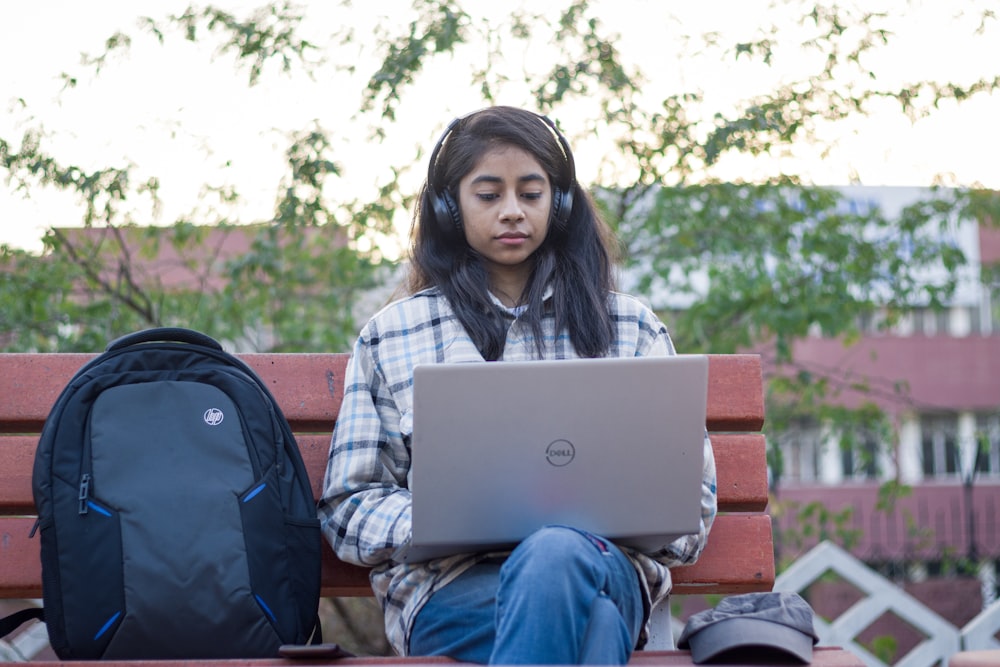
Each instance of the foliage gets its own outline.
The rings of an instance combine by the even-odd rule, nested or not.
[[[894,664],[899,649],[898,644],[898,640],[890,635],[880,635],[872,639],[867,646],[868,649],[874,656],[885,664]]]
[[[917,304],[940,305],[956,287],[956,270],[966,261],[954,240],[952,217],[960,203],[947,200],[952,194],[940,193],[941,210],[919,203],[907,208],[899,219],[888,219],[876,206],[864,211],[835,190],[782,184],[712,183],[655,190],[650,208],[635,212],[619,226],[634,266],[641,269],[640,291],[667,294],[672,299],[685,298],[691,305],[677,311],[672,331],[683,350],[733,352],[766,341],[774,341],[779,362],[791,361],[791,343],[815,329],[828,336],[855,335],[858,317],[881,309],[889,314],[888,325],[904,309]],[[928,279],[928,267],[941,268],[939,280]]]
[[[353,22],[350,2],[337,5],[345,22],[325,45],[308,31],[308,8],[287,2],[264,4],[241,15],[220,5],[191,6],[180,14],[140,18],[137,33],[114,31],[97,54],[83,54],[80,73],[62,74],[67,91],[104,74],[148,36],[164,49],[177,48],[174,34],[191,43],[215,44],[215,56],[230,60],[251,87],[280,76],[322,76],[327,70],[360,72],[355,121],[375,129],[370,140],[381,141],[427,87],[429,72],[447,62],[466,62],[469,86],[485,104],[511,98],[546,112],[582,109],[585,129],[578,137],[603,141],[601,200],[623,240],[628,274],[642,293],[664,292],[689,301],[671,322],[679,348],[725,352],[773,341],[778,363],[791,363],[791,343],[817,328],[827,335],[854,335],[857,317],[885,307],[891,319],[913,303],[940,304],[954,286],[954,273],[965,261],[947,233],[959,213],[995,214],[1000,207],[993,194],[951,189],[908,209],[901,220],[887,220],[879,210],[847,210],[835,192],[802,184],[799,166],[785,159],[799,146],[822,146],[821,134],[832,124],[869,113],[887,100],[911,118],[997,90],[1000,76],[887,83],[872,63],[892,45],[894,26],[905,14],[786,1],[764,16],[758,28],[735,37],[681,34],[682,46],[691,56],[731,61],[733,66],[788,71],[771,88],[714,108],[705,89],[683,89],[650,99],[647,73],[631,58],[592,2],[568,2],[557,11],[514,8],[499,16],[456,0],[416,0],[391,20],[376,22],[374,39]],[[255,230],[249,254],[212,270],[228,287],[171,294],[162,283],[136,281],[136,258],[152,257],[157,246],[171,245],[190,262],[207,225],[232,232],[231,206],[242,194],[235,188],[206,187],[205,206],[142,235],[130,229],[156,220],[163,174],[139,177],[140,166],[130,163],[90,168],[48,154],[42,127],[28,127],[19,143],[0,136],[0,159],[11,183],[25,191],[64,190],[79,197],[82,226],[106,230],[95,238],[52,230],[41,258],[6,249],[4,264],[37,279],[31,291],[12,289],[4,305],[28,294],[45,305],[12,304],[0,325],[10,349],[83,347],[132,327],[178,322],[207,327],[232,341],[259,325],[271,331],[273,349],[344,348],[354,324],[349,314],[384,258],[378,248],[415,194],[400,168],[390,170],[372,198],[330,198],[331,187],[345,177],[345,166],[334,159],[336,133],[316,122],[287,134],[286,171],[268,228]],[[760,157],[772,172],[753,183],[718,179],[734,156]],[[966,9],[983,35],[996,23],[987,6]],[[924,268],[943,268],[942,280],[928,283]],[[532,57],[539,43],[552,41],[545,58]],[[800,376],[796,393],[815,390]],[[321,313],[304,302],[325,303]],[[791,58],[809,63],[792,68]]]
[[[775,537],[776,552],[776,564],[781,570],[796,558],[806,549],[820,542],[829,540],[849,549],[860,539],[860,531],[849,526],[853,513],[853,507],[844,507],[834,512],[819,501],[803,503],[792,501],[776,501],[771,504],[771,513],[776,526],[780,525],[779,519],[784,515],[790,513],[795,517],[795,521],[790,528],[778,531]]]
[[[245,350],[298,351],[348,345],[356,333],[355,324],[344,304],[356,304],[375,284],[372,266],[326,228],[279,227],[274,225],[205,227],[180,220],[171,227],[111,226],[95,229],[52,229],[45,239],[49,251],[42,262],[22,251],[4,247],[0,260],[13,271],[0,271],[0,298],[15,307],[4,312],[4,324],[10,326],[7,348],[46,351],[95,351],[123,333],[152,326],[186,326],[208,332],[233,347]],[[231,243],[246,250],[233,258],[226,255]]]
[[[135,329],[167,325],[187,326],[205,331],[239,349],[281,351],[347,348],[356,333],[352,309],[376,285],[377,265],[371,253],[357,252],[347,232],[385,229],[385,203],[366,204],[364,224],[338,225],[322,196],[324,180],[337,173],[336,165],[326,156],[329,146],[322,131],[311,130],[294,140],[287,153],[290,176],[275,207],[275,218],[268,224],[247,227],[216,218],[211,225],[181,219],[166,227],[136,225],[121,209],[126,199],[135,194],[129,190],[129,170],[111,168],[88,173],[75,166],[65,167],[28,141],[16,153],[0,142],[0,152],[13,179],[74,189],[86,202],[83,228],[52,228],[44,239],[45,251],[40,257],[5,246],[0,251],[0,300],[11,305],[0,320],[0,334],[8,350],[100,350],[111,339]],[[138,190],[158,205],[155,181]],[[233,257],[230,243],[247,251]],[[351,205],[342,206],[345,216],[352,213]]]
[[[772,485],[780,484],[783,470],[777,438],[804,422],[839,424],[843,447],[871,457],[853,438],[874,432],[886,443],[889,426],[874,406],[848,411],[833,400],[854,381],[796,367],[793,343],[813,332],[854,341],[860,318],[878,316],[886,328],[911,306],[945,304],[966,261],[954,240],[957,219],[1000,220],[1000,196],[975,188],[940,188],[891,219],[876,206],[858,206],[837,191],[811,185],[799,154],[825,155],[830,128],[888,107],[913,120],[997,91],[1000,75],[954,74],[954,79],[893,80],[879,70],[911,6],[882,11],[788,0],[761,14],[759,25],[736,34],[675,32],[680,53],[693,62],[725,62],[736,73],[772,73],[771,84],[739,98],[721,99],[716,91],[683,84],[663,92],[651,77],[659,63],[635,60],[596,2],[568,1],[556,10],[514,7],[499,14],[460,0],[414,0],[366,31],[349,1],[337,4],[341,21],[327,43],[311,29],[308,6],[272,2],[239,14],[220,5],[191,6],[179,14],[139,19],[136,32],[113,31],[97,54],[84,54],[78,73],[63,73],[64,93],[106,75],[144,39],[160,46],[165,58],[182,43],[209,45],[253,87],[302,74],[317,83],[333,73],[355,73],[355,88],[339,96],[355,109],[351,127],[331,127],[319,119],[285,131],[284,167],[270,217],[250,226],[236,215],[239,187],[206,185],[200,206],[175,220],[159,220],[164,174],[148,174],[127,159],[111,165],[84,165],[50,153],[46,128],[30,124],[19,140],[0,136],[0,163],[12,185],[35,196],[54,191],[70,192],[80,201],[80,218],[49,230],[41,256],[5,247],[0,254],[0,344],[7,350],[95,350],[127,330],[175,323],[202,329],[242,349],[277,350],[348,349],[359,318],[375,309],[379,297],[365,296],[393,269],[381,247],[416,194],[405,161],[382,171],[373,194],[337,190],[360,165],[343,162],[342,137],[363,132],[371,147],[390,140],[401,119],[430,104],[440,108],[442,125],[448,117],[433,82],[445,66],[464,65],[471,107],[512,100],[555,116],[583,118],[570,141],[600,146],[594,193],[621,239],[626,287],[648,296],[665,315],[678,348],[692,353],[763,349],[771,365],[767,387]],[[997,23],[987,4],[972,3],[963,10],[973,37],[987,39]],[[734,178],[732,165],[752,158],[754,180]],[[222,249],[225,240],[243,249],[235,255]]]

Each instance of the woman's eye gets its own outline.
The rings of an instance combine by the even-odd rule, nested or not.
[[[487,201],[492,201],[496,199],[498,195],[494,193],[480,193],[476,195],[480,200]]]
[[[542,197],[542,192],[529,192],[521,195],[525,198],[531,200],[536,200]]]

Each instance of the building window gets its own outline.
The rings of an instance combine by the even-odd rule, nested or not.
[[[1000,473],[1000,413],[985,413],[976,415],[976,428],[975,437],[977,450],[976,455],[976,464],[975,469],[977,474],[996,476]]]
[[[818,479],[820,463],[821,437],[819,426],[812,420],[803,419],[791,424],[788,430],[781,434],[777,439],[780,444],[781,460],[781,469],[777,476],[779,480],[785,482],[812,482]],[[776,471],[772,470],[772,478]]]
[[[983,308],[974,306],[968,308],[970,328],[969,334],[974,335],[984,334],[983,322],[982,320],[984,312]]]
[[[934,308],[923,307],[913,309],[912,315],[913,321],[913,335],[936,336],[945,336],[951,334],[950,319],[950,310],[946,308]]]
[[[958,426],[957,415],[953,414],[923,416],[920,421],[921,433],[922,470],[925,478],[948,476],[958,475],[960,462],[958,440]]]
[[[867,312],[859,315],[858,318],[858,325],[859,331],[863,334],[870,334],[874,333],[874,318],[872,314]]]
[[[877,435],[866,429],[860,429],[841,440],[841,466],[844,479],[877,479],[879,474],[878,465],[879,440]]]
[[[988,299],[987,310],[990,320],[990,331],[995,335],[1000,333],[1000,287],[994,285],[988,292]]]

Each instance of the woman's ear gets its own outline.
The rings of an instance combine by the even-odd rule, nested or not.
[[[456,233],[463,234],[461,215],[459,205],[447,189],[439,193],[430,193],[433,213],[436,221],[442,231],[446,234]]]
[[[573,204],[573,198],[572,189],[566,191],[553,184],[552,201],[552,212],[551,217],[553,226],[560,232],[565,232],[568,228],[568,224]]]

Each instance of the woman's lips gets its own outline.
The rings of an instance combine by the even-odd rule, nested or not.
[[[524,243],[529,238],[527,234],[515,232],[507,232],[509,233],[504,233],[498,236],[497,239],[500,243],[511,245],[516,245]]]

